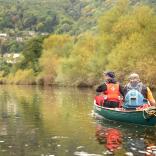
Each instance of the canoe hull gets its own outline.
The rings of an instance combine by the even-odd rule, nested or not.
[[[148,117],[147,116],[143,110],[141,111],[124,111],[121,109],[117,109],[107,108],[94,104],[94,112],[107,119],[117,121],[129,123],[144,125],[152,126],[156,125],[156,116]]]

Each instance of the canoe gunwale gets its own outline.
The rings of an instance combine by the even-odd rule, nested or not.
[[[101,108],[107,110],[118,112],[123,112],[127,113],[125,112],[130,113],[139,112],[143,112],[143,110],[127,110],[123,108],[111,108],[97,105],[94,100],[94,105],[99,108]]]

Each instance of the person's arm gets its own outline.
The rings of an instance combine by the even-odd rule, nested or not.
[[[101,84],[103,85],[98,86],[96,90],[96,92],[99,92],[97,93],[102,92],[103,92],[107,90],[107,88],[106,84]]]
[[[156,106],[156,103],[151,91],[149,87],[147,87],[147,98],[149,101],[151,105],[152,106]]]

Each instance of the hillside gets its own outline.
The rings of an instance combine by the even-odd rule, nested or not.
[[[108,9],[117,2],[114,0],[58,0],[60,1],[52,0],[0,0],[0,28],[1,32],[8,32],[12,33],[17,32],[14,34],[19,34],[20,31],[32,31],[52,33],[60,33],[58,34],[67,33],[74,35],[79,34],[83,32],[91,29],[95,30],[96,27],[97,17],[104,13],[104,11]],[[145,0],[144,3],[148,3],[154,6],[156,2],[153,0]],[[131,0],[131,4],[134,5],[139,2],[143,2],[142,0]]]

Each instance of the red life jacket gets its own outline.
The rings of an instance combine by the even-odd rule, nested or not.
[[[109,101],[120,102],[120,97],[119,86],[118,82],[117,84],[110,83],[106,83],[107,87],[107,91],[104,92],[104,93],[106,96],[106,100]]]

